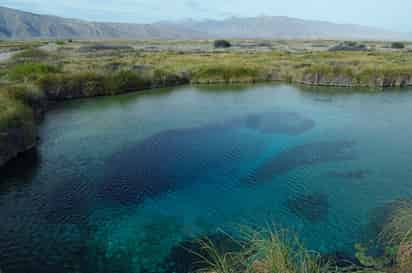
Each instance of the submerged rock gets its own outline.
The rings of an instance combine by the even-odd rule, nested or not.
[[[255,183],[269,180],[275,176],[282,175],[290,171],[303,166],[335,161],[352,160],[356,158],[356,153],[353,151],[354,141],[321,141],[317,142],[309,143],[287,149],[284,151],[267,160],[259,167],[256,170],[252,175],[251,182]]]
[[[286,205],[289,211],[301,218],[302,218],[311,222],[318,222],[326,218],[328,214],[329,206],[328,196],[324,194],[320,193],[314,193],[310,194],[304,194],[291,198],[287,200]]]
[[[352,255],[342,252],[337,251],[337,252],[330,253],[324,254],[321,257],[321,264],[328,264],[330,268],[331,267],[336,267],[344,269],[354,268],[359,269],[363,268],[362,264]],[[362,272],[357,272],[360,273]],[[371,273],[373,272],[368,272]]]

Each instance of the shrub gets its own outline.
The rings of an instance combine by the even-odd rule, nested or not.
[[[217,40],[215,41],[214,42],[214,47],[217,48],[227,48],[231,47],[231,43],[229,41],[225,40]]]
[[[405,48],[405,44],[401,42],[394,42],[391,44],[391,48],[396,49],[403,49]]]

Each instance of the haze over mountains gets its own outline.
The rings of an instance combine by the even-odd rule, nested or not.
[[[150,24],[138,24],[91,22],[73,19],[69,19],[47,15],[40,15],[7,8],[0,7],[0,39],[35,39],[44,38],[61,39],[65,38],[82,39],[199,39],[228,38],[251,39],[255,38],[264,39],[356,39],[385,40],[410,39],[409,35],[402,33],[398,33],[371,27],[347,24],[337,24],[328,22],[305,20],[287,17],[271,16],[264,16],[249,18],[237,18],[233,17],[225,20],[207,20],[203,21],[187,20],[175,22],[161,22]]]

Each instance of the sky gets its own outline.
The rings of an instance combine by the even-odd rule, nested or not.
[[[0,0],[0,6],[4,6],[42,14],[49,14],[58,16],[96,21],[124,22],[137,23],[151,23],[155,21],[193,19],[222,19],[234,16],[241,17],[251,17],[263,15],[274,16],[286,16],[304,19],[323,20],[338,23],[350,23],[371,26],[405,32],[412,32],[412,20],[410,20],[410,13],[412,9],[412,0],[406,0],[308,0],[255,0],[251,1],[239,0],[59,0],[55,1],[45,0]]]

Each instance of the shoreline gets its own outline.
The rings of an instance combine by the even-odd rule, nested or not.
[[[179,79],[182,81],[170,83],[165,82],[162,84],[156,83],[141,89],[129,90],[114,94],[103,94],[99,93],[95,94],[89,94],[79,93],[75,96],[68,96],[63,94],[62,96],[51,95],[46,92],[46,96],[42,100],[37,106],[31,106],[31,109],[36,117],[35,122],[34,135],[28,137],[28,131],[23,128],[9,128],[0,134],[0,150],[3,151],[3,156],[0,152],[0,170],[7,165],[8,162],[37,147],[39,141],[37,133],[37,130],[44,116],[48,112],[50,105],[54,105],[60,102],[87,98],[104,97],[121,95],[130,93],[149,92],[156,89],[176,87],[188,85],[206,85],[225,84],[229,85],[234,84],[249,84],[253,85],[258,84],[286,84],[310,87],[327,87],[342,88],[342,90],[346,88],[367,88],[372,92],[384,92],[384,87],[373,87],[361,85],[339,85],[327,83],[299,82],[288,82],[281,80],[264,80],[260,81],[240,80],[234,80],[229,82],[225,81],[210,81],[202,82],[192,81],[188,79]],[[412,81],[410,85],[402,86],[396,86],[402,88],[412,86]],[[391,89],[396,87],[387,87]]]

